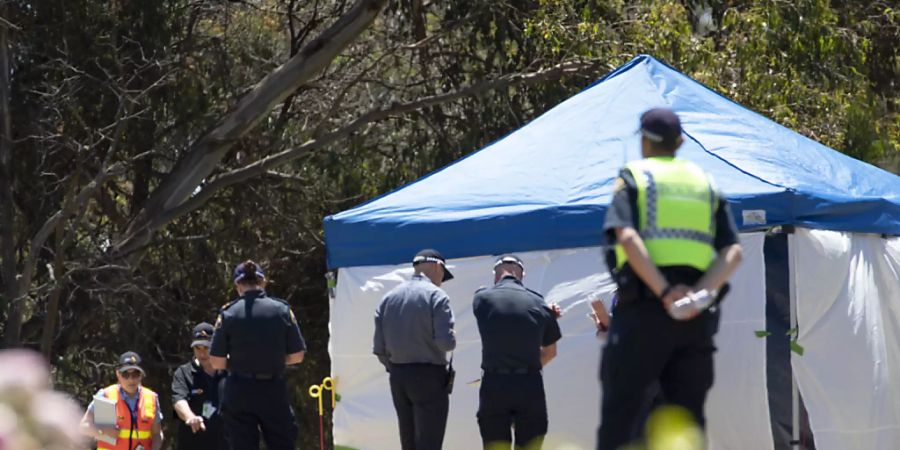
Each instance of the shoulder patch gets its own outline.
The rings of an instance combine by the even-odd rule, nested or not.
[[[288,308],[291,320],[294,325],[298,325],[298,322],[295,315],[291,309],[289,308]]]
[[[626,187],[626,184],[623,178],[620,176],[615,179],[613,188],[613,192],[618,192]]]
[[[216,329],[220,329],[222,326],[222,313],[218,314],[214,327]]]
[[[224,310],[228,308],[238,301],[239,300],[233,300],[221,305],[223,306],[219,309],[221,310]]]

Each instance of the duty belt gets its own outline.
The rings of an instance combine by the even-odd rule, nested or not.
[[[532,374],[536,374],[541,373],[541,369],[525,368],[486,368],[482,370],[486,374],[513,374],[517,375]]]
[[[229,376],[232,376],[237,378],[259,380],[272,380],[279,379],[283,378],[283,373],[258,373],[236,372],[229,372]]]

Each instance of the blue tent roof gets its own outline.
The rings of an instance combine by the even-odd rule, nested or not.
[[[510,252],[601,245],[601,226],[618,171],[627,161],[640,158],[639,141],[636,132],[640,113],[654,106],[669,106],[680,115],[687,140],[678,155],[699,164],[713,175],[720,189],[727,195],[738,224],[743,230],[789,224],[821,229],[894,234],[900,234],[900,177],[849,157],[798,134],[727,99],[652,57],[641,55],[513,133],[483,149],[413,183],[354,208],[324,219],[328,264],[330,268],[407,262],[421,248],[434,247],[450,258]]]

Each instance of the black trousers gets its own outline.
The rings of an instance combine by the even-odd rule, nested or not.
[[[176,450],[224,450],[228,448],[225,440],[223,422],[222,416],[218,412],[210,419],[204,421],[206,427],[205,431],[192,432],[191,428],[182,422],[179,423],[176,439]],[[199,413],[200,409],[194,409],[194,413]]]
[[[222,413],[229,450],[258,450],[260,446],[260,431],[269,450],[294,450],[298,429],[293,410],[290,404],[285,379],[260,380],[248,379],[230,376],[225,379],[224,394],[222,400]]]
[[[486,449],[509,449],[513,441],[511,426],[515,431],[515,444],[517,448],[540,449],[548,427],[548,419],[543,381],[541,373],[521,374],[506,374],[486,373],[483,377],[479,395],[480,399],[477,417],[482,439]]]
[[[701,427],[705,426],[704,405],[707,394],[713,383],[713,354],[715,350],[712,338],[718,324],[718,313],[705,312],[693,320],[684,322],[672,319],[657,299],[640,299],[617,305],[602,358],[600,373],[603,396],[601,407],[601,424],[598,431],[597,450],[615,450],[632,441],[636,424],[646,412],[646,406],[657,382],[666,403],[681,406],[689,411]]]
[[[441,450],[447,422],[449,406],[449,396],[446,389],[447,377],[447,370],[445,366],[429,364],[394,364],[390,370],[390,383],[392,396],[398,419],[402,450]]]

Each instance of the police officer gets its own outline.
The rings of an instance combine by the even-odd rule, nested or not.
[[[515,430],[515,444],[517,448],[540,449],[548,427],[548,417],[541,369],[557,355],[556,343],[562,336],[557,322],[558,310],[546,304],[541,295],[522,286],[524,263],[513,254],[497,258],[494,265],[494,286],[476,291],[473,307],[482,343],[482,364],[483,374],[477,418],[484,447],[492,449],[509,448],[512,441],[511,425]]]
[[[446,426],[449,406],[449,391],[452,386],[452,378],[448,371],[447,353],[455,348],[454,316],[447,295],[440,287],[442,283],[453,278],[442,255],[434,249],[424,249],[413,258],[414,274],[410,280],[396,287],[386,294],[375,310],[375,330],[373,340],[373,352],[389,373],[392,398],[398,417],[401,444],[402,450],[441,450]]]
[[[239,298],[223,306],[217,320],[210,351],[212,366],[216,369],[228,369],[222,401],[222,411],[228,444],[232,450],[259,449],[260,430],[269,450],[294,449],[298,428],[289,400],[284,374],[285,366],[302,363],[306,347],[296,320],[288,304],[283,300],[268,296],[264,290],[267,282],[262,269],[255,263],[249,260],[235,267],[233,279]]]
[[[640,122],[642,160],[628,163],[616,181],[614,197],[607,213],[604,228],[608,241],[614,244],[606,259],[618,286],[618,300],[601,362],[602,406],[597,448],[613,450],[626,443],[649,387],[658,380],[666,402],[682,407],[691,413],[701,427],[705,424],[703,409],[707,393],[713,382],[713,337],[719,321],[717,308],[697,309],[676,321],[672,312],[673,303],[689,294],[719,291],[738,266],[741,256],[736,227],[727,204],[706,173],[696,165],[673,156],[683,142],[681,124],[677,115],[669,109],[656,108],[643,113]]]
[[[183,450],[222,450],[226,448],[220,412],[219,391],[225,376],[224,371],[214,369],[210,360],[209,349],[214,331],[213,325],[204,322],[195,326],[192,331],[191,347],[194,355],[191,361],[177,368],[172,383],[172,402],[176,414],[180,420],[177,435],[177,448]]]

